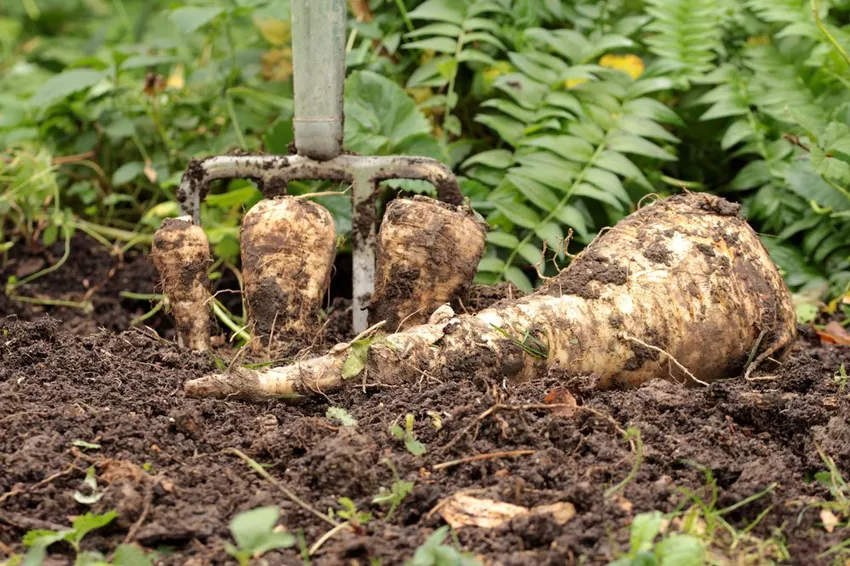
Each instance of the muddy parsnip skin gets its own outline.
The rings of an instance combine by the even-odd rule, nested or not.
[[[315,330],[323,297],[328,287],[333,266],[336,247],[334,222],[329,211],[316,203],[296,197],[286,196],[273,199],[264,199],[251,208],[243,218],[240,234],[241,257],[249,324],[260,345],[266,346],[271,342],[282,342],[305,336]]]
[[[439,378],[464,378],[477,371],[519,380],[541,375],[553,368],[568,375],[596,374],[600,387],[635,386],[653,378],[709,382],[748,373],[768,358],[783,360],[796,336],[795,314],[787,288],[754,231],[737,214],[739,207],[712,195],[685,193],[643,207],[602,235],[558,275],[533,294],[514,301],[506,301],[471,316],[437,311],[428,324],[372,341],[365,367],[353,380],[392,384],[429,374]],[[275,394],[308,394],[319,389],[325,391],[344,385],[343,364],[352,351],[341,346],[327,355],[282,367],[259,371],[240,369],[233,374],[208,376],[186,383],[186,393],[201,395],[234,395],[253,400]]]
[[[466,206],[454,206],[432,199],[418,196],[411,199],[398,199],[391,202],[386,209],[378,236],[378,254],[376,270],[376,288],[370,305],[370,325],[386,320],[385,328],[398,331],[425,323],[437,308],[454,300],[472,282],[485,247],[487,224]]]
[[[194,225],[188,217],[165,219],[153,239],[151,256],[154,264],[160,275],[161,287],[168,299],[177,327],[178,343],[182,346],[198,351],[205,351],[209,349],[210,339],[210,300],[209,282],[207,270],[211,262],[210,246],[204,230],[200,226]]]

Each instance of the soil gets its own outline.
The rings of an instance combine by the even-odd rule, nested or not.
[[[404,388],[353,388],[301,403],[272,401],[256,404],[184,397],[182,383],[217,369],[217,359],[180,350],[173,342],[173,329],[167,315],[146,320],[151,329],[130,327],[130,320],[150,308],[147,303],[119,298],[119,291],[154,292],[154,270],[143,256],[112,257],[104,250],[80,241],[66,266],[21,291],[29,296],[92,300],[95,312],[27,305],[0,297],[0,443],[0,557],[25,550],[20,541],[29,529],[59,529],[86,511],[119,513],[115,522],[85,537],[81,548],[108,553],[126,539],[148,551],[159,550],[158,564],[235,564],[223,548],[230,540],[229,521],[239,512],[267,504],[281,507],[280,523],[312,547],[332,526],[294,503],[277,487],[282,486],[321,513],[340,508],[338,498],[347,497],[375,517],[354,532],[339,531],[325,541],[309,560],[316,565],[402,564],[444,521],[436,507],[446,497],[459,492],[529,507],[569,501],[577,515],[562,525],[550,515],[521,516],[496,529],[465,527],[456,531],[458,545],[490,564],[606,564],[628,549],[628,526],[635,514],[656,510],[667,512],[690,507],[686,488],[710,503],[709,472],[717,491],[716,508],[730,507],[766,490],[765,494],[723,515],[732,526],[760,539],[782,539],[791,559],[781,561],[772,547],[741,540],[734,551],[750,558],[749,564],[845,564],[849,556],[837,552],[817,557],[850,537],[850,528],[839,526],[827,533],[815,504],[835,499],[812,475],[825,469],[819,450],[833,459],[844,478],[850,478],[850,389],[841,389],[834,376],[841,365],[850,366],[850,347],[822,344],[805,328],[790,358],[781,368],[754,381],[732,379],[695,390],[658,380],[633,391],[594,391],[594,377],[553,375],[517,386],[468,376],[440,383],[423,381]],[[388,508],[371,502],[381,487],[390,488],[395,474],[415,485],[390,519],[383,520]],[[414,416],[414,434],[428,451],[416,458],[389,430],[409,413]],[[89,507],[75,501],[74,492],[90,493],[82,480],[93,465],[102,498]],[[267,564],[305,564],[299,548],[264,554]],[[62,542],[51,547],[53,564],[72,564],[74,551]],[[259,476],[229,449],[238,450],[262,465],[278,485]],[[353,428],[325,416],[330,406],[341,407],[358,421]],[[521,455],[486,458],[438,468],[440,464],[473,456],[516,451]],[[33,257],[21,256],[7,263],[3,279]],[[545,406],[573,398],[578,402],[574,412]],[[621,431],[639,429],[641,442],[630,445]],[[625,486],[607,498],[605,492],[626,479]],[[637,451],[642,457],[634,474]]]

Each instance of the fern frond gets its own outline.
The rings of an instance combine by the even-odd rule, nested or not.
[[[718,52],[722,49],[720,19],[720,2],[716,0],[647,0],[646,13],[653,18],[646,28],[651,34],[645,40],[651,51],[660,58],[660,65],[662,69],[675,74],[686,80],[699,77],[714,69]]]
[[[487,220],[521,236],[506,238],[503,231],[490,235],[491,251],[482,263],[480,281],[493,283],[504,278],[527,290],[532,285],[519,266],[540,267],[542,246],[561,251],[565,233],[572,229],[580,243],[587,243],[600,225],[613,223],[627,213],[634,199],[627,186],[652,188],[638,163],[677,159],[666,147],[679,141],[661,124],[665,120],[676,120],[675,113],[646,95],[672,87],[670,80],[655,78],[635,81],[626,73],[582,63],[594,49],[584,36],[573,31],[533,29],[526,34],[544,50],[508,54],[517,72],[498,78],[493,84],[505,97],[488,100],[475,120],[491,128],[509,149],[492,150],[472,156],[462,167],[467,176],[494,188],[486,198],[494,210]]]

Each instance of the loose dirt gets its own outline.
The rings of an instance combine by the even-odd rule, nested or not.
[[[91,296],[96,312],[89,319],[72,310],[48,309],[52,317],[1,297],[0,322],[0,555],[23,551],[20,538],[30,529],[68,526],[71,517],[90,511],[119,513],[115,522],[83,539],[82,548],[107,553],[127,538],[147,551],[160,550],[159,564],[232,564],[223,544],[231,540],[227,525],[236,513],[263,505],[279,505],[282,524],[312,546],[331,526],[295,504],[226,449],[237,449],[263,465],[269,474],[323,514],[345,496],[376,516],[356,533],[343,531],[328,539],[311,558],[311,564],[401,564],[444,522],[436,508],[443,499],[459,491],[528,507],[563,502],[573,503],[577,515],[563,526],[547,516],[520,517],[495,530],[464,528],[457,531],[459,545],[491,564],[606,564],[628,548],[628,524],[637,513],[691,507],[684,488],[711,502],[706,476],[709,470],[717,486],[717,508],[728,507],[766,490],[766,494],[723,515],[740,532],[760,518],[749,533],[762,540],[781,539],[795,564],[844,564],[848,555],[817,556],[850,537],[847,527],[826,532],[815,503],[834,499],[812,476],[825,468],[817,449],[834,459],[845,478],[850,478],[850,388],[842,390],[833,377],[842,363],[850,368],[850,348],[822,344],[805,331],[786,365],[757,381],[730,380],[701,389],[686,389],[669,382],[652,382],[634,391],[593,391],[593,376],[569,377],[554,374],[535,382],[513,385],[471,377],[442,382],[423,380],[405,388],[359,388],[296,404],[277,401],[255,404],[183,397],[182,382],[217,369],[216,358],[182,352],[171,341],[167,317],[147,322],[166,336],[165,340],[146,329],[128,329],[128,321],[146,306],[116,298],[118,290],[153,292],[153,272],[143,257],[92,256],[40,281],[39,294],[74,297],[86,292],[80,276],[101,287]],[[370,502],[382,487],[391,487],[394,471],[415,486],[389,521],[382,521],[387,509]],[[415,458],[389,430],[409,413],[414,415],[414,433],[428,451]],[[90,507],[74,500],[89,467],[94,466],[102,498]],[[609,498],[604,493],[630,476],[637,454],[620,432],[630,427],[640,431],[642,462],[626,485]],[[736,550],[752,557],[751,564],[767,564],[775,552],[742,539]],[[304,564],[299,548],[264,555],[269,564]],[[529,450],[521,456],[490,458],[436,469],[442,463],[472,456]],[[329,406],[343,407],[358,423],[352,429],[324,416]],[[71,564],[73,554],[69,546],[51,546],[55,564]],[[580,407],[566,412],[546,407],[547,401],[568,399],[567,390]],[[75,446],[75,440],[98,444],[98,449]]]

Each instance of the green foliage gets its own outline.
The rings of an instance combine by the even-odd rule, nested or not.
[[[460,552],[454,547],[444,544],[445,541],[449,534],[449,527],[445,526],[436,530],[426,541],[423,545],[417,548],[412,559],[405,562],[405,566],[480,566],[481,563],[470,554]]]
[[[240,513],[233,518],[230,523],[230,531],[237,545],[225,542],[225,550],[243,566],[250,564],[252,560],[260,557],[268,551],[295,546],[295,538],[292,534],[278,530],[275,526],[279,517],[279,509],[275,507],[262,507]]]
[[[391,434],[396,438],[403,441],[407,450],[414,456],[419,456],[425,453],[427,449],[424,444],[417,440],[413,429],[414,423],[414,415],[408,413],[405,417],[405,424],[404,428],[397,424],[393,424],[390,429]]]
[[[368,14],[350,14],[346,59],[345,148],[358,153],[426,155],[443,161],[457,172],[463,193],[493,227],[477,278],[480,283],[512,282],[527,292],[568,264],[572,255],[629,212],[650,192],[663,196],[684,187],[718,192],[738,200],[795,293],[801,320],[812,320],[825,303],[850,291],[850,3],[824,0],[370,0]],[[174,191],[189,158],[238,150],[286,153],[292,138],[292,73],[287,0],[124,0],[115,3],[41,0],[13,4],[0,19],[0,196],[0,254],[18,245],[71,247],[72,236],[83,233],[114,249],[146,248],[162,219],[179,214]],[[262,197],[252,182],[235,181],[214,186],[201,215],[216,256],[212,277],[239,267],[238,231],[243,213]],[[351,211],[347,195],[314,197],[333,212],[340,236],[349,235]],[[422,181],[387,181],[381,200],[399,193],[434,191]],[[26,283],[62,266],[67,255],[28,279],[6,281],[6,292],[23,301]],[[353,347],[346,374],[359,375],[366,351]],[[316,192],[316,183],[291,183],[292,193]],[[226,314],[231,326],[241,327],[239,314]]]
[[[338,422],[343,426],[348,427],[353,427],[357,425],[357,420],[353,417],[344,409],[340,407],[329,407],[326,412],[326,418],[334,420]]]
[[[354,501],[347,497],[343,497],[337,500],[343,510],[335,511],[331,510],[331,516],[336,515],[345,520],[346,520],[355,525],[364,525],[372,520],[372,514],[368,512],[362,512],[358,510]]]
[[[22,541],[23,545],[29,549],[23,558],[22,566],[38,566],[43,563],[47,555],[47,551],[50,546],[59,542],[68,542],[77,555],[78,563],[91,564],[92,555],[81,553],[80,543],[89,532],[104,527],[113,521],[117,516],[117,512],[111,511],[102,515],[87,513],[74,519],[71,528],[59,531],[43,530],[34,530],[26,533]]]
[[[673,533],[666,535],[656,543],[656,539],[661,532],[664,518],[660,512],[655,512],[639,514],[633,518],[630,529],[630,549],[627,555],[611,563],[610,566],[699,566],[705,563],[706,550],[699,538],[689,535]]]
[[[394,481],[389,489],[381,486],[377,495],[373,497],[372,502],[384,506],[390,505],[383,521],[388,521],[398,507],[412,490],[414,486],[413,482],[404,481],[399,477],[395,468],[389,460],[385,460],[394,477]]]

